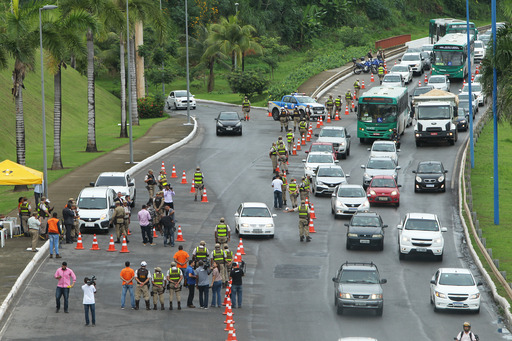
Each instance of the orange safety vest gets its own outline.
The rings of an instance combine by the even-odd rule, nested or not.
[[[48,233],[59,234],[59,226],[58,228],[59,219],[56,218],[52,218],[48,220]]]

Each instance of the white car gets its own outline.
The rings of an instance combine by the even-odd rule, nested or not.
[[[431,75],[429,79],[427,84],[432,86],[436,89],[442,90],[445,91],[450,92],[451,86],[450,81],[446,75]]]
[[[442,227],[436,214],[422,213],[407,213],[402,224],[397,226],[398,232],[399,256],[400,260],[404,259],[406,255],[415,254],[423,255],[428,254],[434,255],[438,261],[442,261],[444,250],[444,240],[442,233],[447,231],[447,227]]]
[[[366,192],[361,185],[355,185],[343,183],[337,186],[332,195],[331,200],[331,211],[335,218],[342,216],[350,216],[358,212],[365,212],[369,210],[370,204]]]
[[[401,74],[405,84],[409,84],[412,80],[413,78],[413,74],[412,70],[410,66],[406,64],[397,64],[399,65],[395,65],[391,68],[390,73],[396,73]]]
[[[371,148],[368,148],[368,151],[370,151],[370,157],[390,157],[398,165],[398,153],[400,150],[396,148],[396,143],[393,141],[381,141],[379,140],[374,142]]]
[[[235,232],[241,236],[244,235],[257,235],[266,236],[270,238],[274,237],[275,230],[274,219],[272,219],[278,215],[272,214],[268,207],[265,203],[257,202],[242,202],[234,215],[235,219]]]
[[[166,101],[166,105],[168,109],[172,109],[171,108],[175,110],[180,109],[186,109],[187,107],[187,91],[185,90],[176,90],[170,92],[168,97]],[[190,109],[196,109],[196,102],[193,94],[189,94]]]
[[[315,174],[317,170],[320,165],[336,165],[339,161],[334,159],[332,153],[326,152],[312,152],[308,154],[307,158],[302,160],[304,164],[304,172],[305,176],[312,178]]]
[[[79,216],[79,226],[81,231],[88,230],[101,230],[106,233],[108,233],[114,209],[116,194],[112,188],[101,186],[103,187],[85,187],[80,193],[77,199],[77,205]]]
[[[475,82],[471,83],[471,90],[472,94],[476,95],[476,101],[479,106],[481,106],[485,105],[487,101],[484,93],[482,87],[481,83],[478,83]],[[469,87],[467,82],[461,90],[461,94],[464,93],[468,94],[469,90]]]
[[[347,179],[350,175],[345,173],[341,167],[337,165],[322,165],[318,167],[318,168],[313,179],[312,184],[312,192],[317,196],[324,194],[329,194],[334,192],[336,186],[343,183],[347,183]]]
[[[130,174],[123,172],[104,172],[100,174],[95,182],[91,182],[90,185],[94,187],[106,186],[113,189],[116,193],[116,194],[120,192],[123,196],[129,195],[132,202],[135,202],[136,191],[135,188],[135,179],[131,178]]]
[[[340,157],[344,159],[350,155],[350,148],[351,144],[350,137],[345,127],[337,126],[330,126],[328,127],[323,127],[319,134],[315,134],[318,138],[316,142],[321,142],[332,143],[335,149],[338,160]]]
[[[413,72],[417,74],[422,74],[424,70],[425,66],[425,62],[423,57],[421,56],[419,52],[415,52],[411,53],[405,53],[400,60],[401,64],[405,64],[410,65]]]
[[[485,58],[486,50],[484,42],[479,40],[476,40],[474,43],[474,59],[477,60],[481,60]]]
[[[386,87],[404,87],[405,85],[404,79],[403,79],[401,74],[397,73],[389,73],[384,76],[381,86]]]
[[[433,306],[435,311],[451,309],[469,311],[479,313],[481,296],[478,287],[483,284],[476,281],[470,270],[462,268],[439,268],[433,276],[430,282],[430,301]]]

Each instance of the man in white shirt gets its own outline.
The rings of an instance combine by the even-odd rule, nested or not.
[[[277,208],[282,209],[283,204],[282,197],[282,188],[283,182],[278,174],[276,176],[272,182],[272,187],[274,191],[274,208]]]
[[[164,205],[166,205],[174,209],[173,196],[174,198],[175,193],[173,190],[173,189],[168,183],[163,190],[164,200]]]
[[[31,249],[33,252],[37,252],[38,250],[36,249],[39,232],[41,225],[42,218],[38,217],[38,215],[35,211],[27,221],[28,225],[28,230],[31,237]]]
[[[89,317],[89,309],[91,313],[92,326],[95,327],[95,296],[96,288],[95,286],[94,275],[92,280],[86,277],[84,279],[84,285],[82,285],[82,289],[84,294],[83,298],[83,302],[85,314],[85,322],[86,320],[85,326],[89,326],[90,322]]]

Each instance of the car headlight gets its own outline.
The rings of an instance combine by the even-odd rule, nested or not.
[[[107,215],[106,214],[102,214],[100,217],[100,220],[106,219]]]
[[[444,175],[441,175],[438,179],[437,178],[438,182],[443,182],[444,180]]]
[[[336,206],[339,206],[343,208],[346,208],[346,206],[341,200],[337,200],[336,204],[338,205]]]
[[[269,223],[265,225],[265,227],[270,228],[274,226],[274,224],[270,223]]]
[[[396,190],[394,191],[392,191],[391,194],[393,196],[397,195],[398,193]]]
[[[183,101],[180,99],[175,100],[179,103],[181,103]]]
[[[410,237],[406,236],[402,236],[402,242],[410,242]]]
[[[348,233],[347,236],[350,237],[357,237],[358,235],[354,233]]]
[[[340,292],[339,295],[340,298],[351,299],[352,297],[353,296],[349,293],[344,293]]]
[[[241,227],[249,227],[249,224],[247,223],[243,223],[242,222]]]
[[[340,141],[339,146],[344,146],[345,144],[345,142],[341,142]]]
[[[480,293],[476,293],[472,295],[471,294],[469,298],[472,299],[478,299],[480,297]]]
[[[370,193],[372,196],[377,194],[376,193],[374,190],[370,190]]]
[[[360,207],[364,209],[368,209],[370,206],[370,204],[368,200],[366,200]]]
[[[442,244],[443,240],[440,236],[439,238],[437,238],[433,239],[433,243],[436,244]]]
[[[446,298],[446,295],[440,292],[436,291],[435,292],[435,296],[441,298]]]
[[[224,127],[224,125],[220,122],[219,121],[217,122],[220,127]]]
[[[235,126],[237,127],[241,126],[241,122],[238,122]]]
[[[312,167],[308,166],[305,166],[305,170],[310,171],[312,170]]]
[[[383,298],[383,294],[371,294],[370,298],[375,300],[376,299],[381,299]]]
[[[373,233],[372,238],[381,238],[384,236],[381,234],[374,234]]]
[[[421,65],[419,63],[414,65],[415,67],[419,67]]]

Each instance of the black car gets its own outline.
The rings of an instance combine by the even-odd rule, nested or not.
[[[346,248],[350,249],[355,246],[367,246],[376,247],[380,250],[383,250],[384,246],[384,229],[388,225],[384,225],[380,215],[374,212],[358,212],[352,217],[349,224],[344,225],[348,227],[347,232]]]
[[[424,191],[438,191],[445,192],[446,188],[446,178],[445,174],[449,171],[444,169],[442,162],[438,161],[423,161],[418,163],[417,170],[411,171],[416,174],[415,179],[415,192]]]
[[[238,113],[234,112],[220,112],[217,118],[215,118],[216,122],[216,135],[227,134],[231,134],[242,135],[242,121],[244,120],[239,117]]]
[[[459,131],[467,131],[469,128],[469,115],[467,111],[463,108],[458,107],[458,116],[456,117],[457,129]]]

